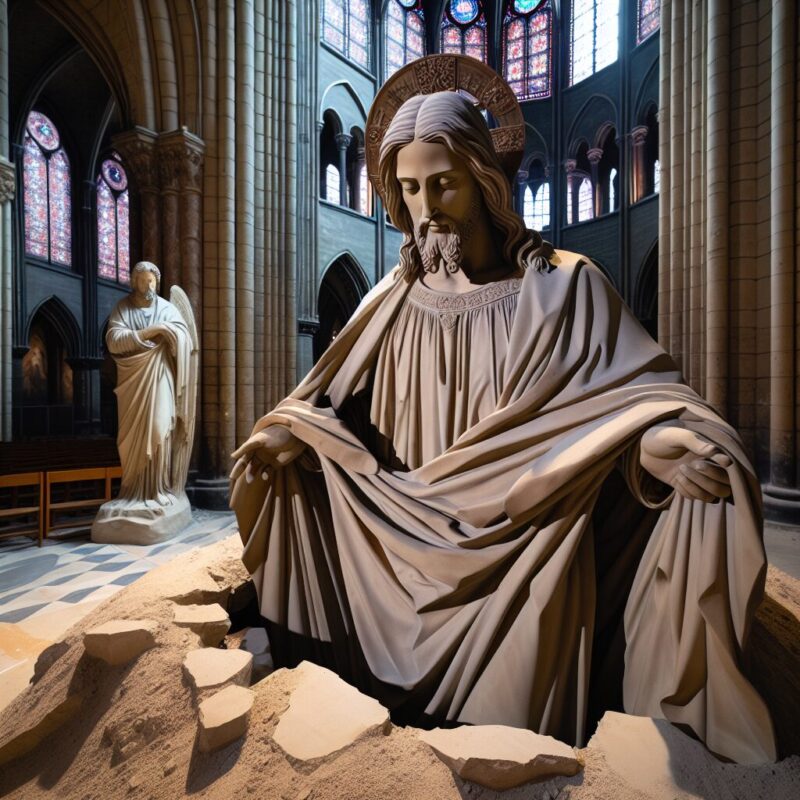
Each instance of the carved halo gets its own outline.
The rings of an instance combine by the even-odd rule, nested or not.
[[[434,54],[415,60],[399,70],[385,83],[374,100],[367,120],[366,141],[366,159],[369,178],[378,193],[384,198],[384,188],[381,183],[378,165],[381,142],[395,114],[401,105],[412,96],[437,92],[462,90],[475,98],[480,108],[488,110],[499,125],[490,131],[497,155],[509,180],[513,179],[522,161],[525,137],[524,120],[518,100],[508,83],[486,64],[469,56],[454,54]]]

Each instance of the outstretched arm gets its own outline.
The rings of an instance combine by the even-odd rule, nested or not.
[[[712,503],[731,495],[730,480],[726,470],[732,463],[730,457],[719,448],[695,432],[684,427],[678,422],[673,421],[654,426],[643,434],[640,446],[640,463],[645,470],[660,481],[672,487],[684,497]]]

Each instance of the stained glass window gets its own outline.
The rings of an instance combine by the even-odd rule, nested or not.
[[[326,194],[325,199],[333,203],[340,203],[340,180],[338,168],[334,164],[329,164],[326,168]]]
[[[551,92],[551,73],[552,13],[550,0],[513,0],[508,4],[503,31],[503,62],[504,76],[521,100],[548,97]]]
[[[638,14],[637,39],[637,44],[642,42],[660,28],[660,0],[638,0],[639,7]]]
[[[574,0],[572,7],[570,38],[570,84],[575,84],[617,60],[619,45],[619,0]]]
[[[34,111],[29,114],[23,144],[23,173],[25,248],[26,254],[66,266],[71,266],[71,181],[69,160],[60,142],[60,137],[54,124],[42,113]]]
[[[440,36],[440,50],[444,53],[459,53],[468,55],[482,61],[486,61],[487,45],[487,37],[486,20],[482,3],[478,0],[449,0],[442,21]]]
[[[389,0],[386,9],[386,78],[390,77],[395,72],[406,64],[425,55],[424,13],[421,0]]]
[[[578,193],[578,222],[589,220],[593,218],[593,208],[592,189],[591,182],[587,177],[581,181]]]
[[[322,7],[323,18],[322,23],[322,32],[324,41],[361,66],[368,68],[369,64],[371,17],[370,3],[366,0],[324,0]]]
[[[654,193],[659,193],[660,189],[660,163],[658,159],[654,163],[654,170],[653,181]]]
[[[129,197],[127,176],[123,167],[115,157],[103,161],[96,183],[97,197],[97,232],[98,276],[126,284],[130,277],[129,247],[130,243],[129,226]]]
[[[548,181],[539,186],[534,197],[533,210],[533,228],[538,231],[547,229],[550,225],[550,186]]]

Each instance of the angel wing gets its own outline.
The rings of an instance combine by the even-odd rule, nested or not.
[[[195,430],[197,393],[199,369],[199,339],[191,303],[185,292],[175,284],[170,290],[169,302],[177,308],[188,329],[190,343],[189,352],[178,356],[179,378],[176,382],[178,386],[177,409],[177,427],[173,450],[173,486],[180,491],[184,489],[188,475]]]

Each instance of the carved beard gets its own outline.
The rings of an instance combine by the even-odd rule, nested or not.
[[[156,293],[153,289],[148,287],[148,288],[145,292],[141,292],[137,288],[136,293],[141,300],[145,300],[149,303],[153,301],[156,297]]]
[[[472,236],[482,207],[478,194],[476,192],[468,211],[467,218],[461,223],[450,224],[456,229],[449,233],[428,232],[429,221],[416,227],[414,233],[415,240],[421,257],[423,268],[428,273],[438,272],[440,260],[444,262],[446,271],[451,274],[455,273],[460,269],[463,258],[463,249]]]

